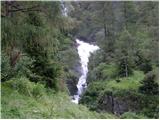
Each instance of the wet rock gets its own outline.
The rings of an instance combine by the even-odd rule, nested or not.
[[[114,104],[113,97],[109,95],[108,95],[104,96],[104,97],[100,99],[98,108],[102,111],[105,111],[113,113],[114,111],[113,112],[114,107],[113,109],[114,105],[112,104]]]
[[[87,84],[82,84],[83,87],[87,86],[85,85]]]
[[[78,90],[75,82],[73,81],[75,80],[68,80],[67,82],[67,86],[69,90],[70,95],[72,96],[76,94]]]
[[[139,98],[133,98],[129,96],[126,95],[126,97],[118,97],[111,95],[106,95],[104,96],[99,100],[98,105],[98,110],[101,111],[105,111],[116,114],[116,115],[120,115],[124,113],[125,112],[132,111],[136,111],[134,112],[138,111],[139,107],[139,105],[137,99]]]
[[[68,70],[73,72],[74,70],[74,76],[71,77],[67,80],[66,81],[67,87],[69,91],[69,94],[72,96],[76,94],[78,90],[77,85],[79,78],[81,74],[81,67],[79,61],[78,62],[78,63],[74,64],[76,65],[72,67],[72,69]]]

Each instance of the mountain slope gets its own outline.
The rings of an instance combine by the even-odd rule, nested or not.
[[[110,114],[104,113],[106,114],[101,114],[94,112],[89,111],[85,106],[81,105],[77,105],[71,102],[69,97],[65,92],[61,92],[55,93],[54,92],[50,90],[45,88],[40,84],[36,84],[23,77],[19,78],[13,79],[12,80],[2,83],[2,118],[30,118],[81,118],[116,118],[116,117]]]

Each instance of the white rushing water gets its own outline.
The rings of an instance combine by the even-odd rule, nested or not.
[[[66,6],[65,5],[64,1],[62,0],[61,1],[62,11],[62,15],[67,17],[68,15],[68,10]]]
[[[76,41],[78,45],[77,50],[78,48],[78,53],[80,58],[81,68],[82,74],[79,79],[77,86],[78,90],[77,94],[73,96],[72,102],[76,103],[77,104],[78,104],[80,97],[80,96],[85,88],[87,87],[86,81],[88,70],[88,65],[90,54],[94,52],[99,49],[99,47],[95,45],[90,44],[79,40],[77,38]]]

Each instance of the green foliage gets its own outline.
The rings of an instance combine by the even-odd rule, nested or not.
[[[141,110],[139,113],[144,115],[148,117],[149,118],[156,118],[156,120],[159,116],[159,105],[158,107],[159,101],[159,96],[155,95],[151,95],[139,94],[142,96],[138,98],[142,99],[141,100],[140,106]]]
[[[158,97],[154,97],[154,99],[150,97],[151,99],[148,103],[147,101],[146,106],[144,106],[144,109],[142,110],[142,114],[146,115],[147,117],[152,118],[158,119],[159,117],[159,107],[156,105],[160,103],[159,102]],[[147,105],[147,102],[148,104],[149,102],[149,105]]]
[[[138,71],[134,71],[134,74],[132,76],[125,78],[118,78],[120,79],[116,78],[120,81],[118,83],[115,78],[115,80],[106,81],[106,89],[109,88],[111,88],[113,90],[117,89],[120,90],[128,90],[126,89],[131,90],[137,90],[141,84],[140,83],[144,78],[144,74],[142,72]]]
[[[144,79],[144,75],[143,72],[139,71],[134,71],[134,74],[129,77],[124,78],[113,78],[108,80],[109,79],[104,80],[94,81],[89,82],[89,84],[86,91],[84,93],[80,101],[81,104],[84,104],[90,108],[92,110],[102,110],[100,109],[99,109],[100,103],[99,101],[105,97],[103,96],[110,95],[112,94],[115,98],[116,97],[123,99],[126,99],[128,103],[132,105],[134,100],[138,98],[141,99],[138,101],[145,101],[139,97],[139,93],[136,92],[138,91],[140,84],[141,86],[140,81],[142,81]],[[120,81],[118,82],[117,83],[117,79]],[[133,101],[132,99],[133,97]],[[140,105],[140,102],[139,103]]]
[[[126,113],[122,114],[121,119],[146,119],[148,118],[143,115],[140,115],[133,112],[124,112]]]
[[[14,67],[15,68],[11,67],[10,63],[10,59],[9,59],[8,55],[7,55],[4,53],[2,53],[1,68],[2,72],[1,76],[2,82],[8,80],[13,77],[18,76],[24,75],[25,76],[30,76],[28,75],[32,74],[29,68],[33,65],[32,64],[33,60],[27,56],[21,56],[20,59],[19,59]]]
[[[116,48],[115,53],[116,63],[118,67],[118,75],[121,77],[127,77],[131,75],[132,75],[133,69],[132,71],[133,63],[133,51],[132,51],[134,46],[133,39],[130,34],[127,30],[122,31],[120,34],[119,32],[118,38],[119,36],[117,43],[116,41],[116,46],[115,44]]]
[[[108,79],[108,80],[116,77],[117,73],[117,68],[115,64],[114,63],[110,63],[112,64],[106,65],[104,70],[102,70],[102,76],[105,76],[101,79]]]
[[[104,51],[102,49],[95,51],[89,58],[89,64],[88,62],[89,66],[88,66],[90,70],[93,70],[97,65],[98,67],[99,63],[103,62],[104,58]]]
[[[26,55],[22,56],[20,58],[17,62],[14,68],[16,70],[17,74],[17,76],[28,76],[33,73],[31,71],[30,68],[31,66],[32,68],[32,64],[34,60],[29,57]]]
[[[115,78],[115,77],[117,74],[117,69],[116,65],[112,63],[110,64],[101,63],[96,67],[92,69],[94,70],[89,71],[88,80],[90,82],[98,80],[109,80],[113,78]]]
[[[78,61],[79,63],[78,59],[79,59],[77,52],[75,48],[69,48],[65,49],[65,50],[60,52],[59,58],[60,60],[67,68],[72,69],[76,66],[77,66],[78,63],[79,65]]]
[[[101,94],[105,87],[104,85],[99,82],[91,82],[93,83],[88,85],[90,86],[87,87],[87,89],[84,94],[80,100],[81,105],[82,104],[86,104],[85,105],[91,109],[89,110],[96,110],[98,103],[97,104],[97,99],[98,99],[100,94]]]
[[[19,76],[24,75],[30,78],[31,81],[44,83],[48,87],[58,90],[62,81],[63,71],[62,63],[60,63],[59,56],[59,51],[68,49],[72,43],[71,37],[67,37],[69,31],[74,28],[74,20],[68,17],[66,18],[62,16],[61,11],[61,6],[60,2],[13,2],[7,3],[9,2],[3,2],[3,10],[4,14],[9,12],[6,16],[1,19],[3,24],[2,29],[2,37],[3,51],[9,55],[8,57],[10,58],[10,55],[14,49],[18,49],[20,53],[28,56],[28,58],[22,57],[15,67],[15,68],[9,71],[8,67],[8,74],[14,73],[12,72],[18,70]],[[24,12],[20,10],[13,13],[7,10],[7,6],[17,6],[27,10]],[[4,72],[4,79],[8,79]],[[11,11],[14,7],[10,7]],[[37,10],[29,10],[34,8]],[[29,58],[32,63],[29,63]],[[14,77],[9,75],[7,76]]]
[[[147,58],[144,57],[146,56],[142,56],[142,53],[141,55],[138,51],[136,54],[136,57],[137,55],[135,62],[136,65],[138,69],[142,70],[142,72],[143,70],[145,74],[146,73],[152,70],[152,67],[151,60]]]
[[[32,90],[32,95],[37,98],[41,97],[41,95],[42,97],[45,91],[44,89],[44,85],[38,83],[36,84],[35,84]]]
[[[2,60],[1,58],[1,80],[4,81],[8,80],[9,79],[14,76],[14,73],[10,65],[9,57],[5,54],[3,52],[1,55]]]
[[[158,95],[159,93],[159,87],[158,83],[155,82],[155,76],[156,78],[155,72],[154,74],[151,70],[151,72],[147,73],[144,79],[141,83],[142,84],[139,88],[139,91],[144,94],[151,95]]]
[[[13,21],[8,18],[2,18],[1,23],[2,21],[2,45],[3,43],[2,48],[2,50],[6,50],[8,52],[11,46],[13,47],[17,45],[17,43],[20,47],[21,46],[20,43],[20,41],[21,43],[20,38],[22,39],[21,37],[20,30],[19,32],[20,26],[18,25],[13,23]]]
[[[4,83],[5,85],[6,86],[14,90],[16,90],[20,93],[24,95],[29,96],[39,97],[43,95],[45,90],[44,85],[43,85],[39,83],[34,84],[31,82],[25,77],[22,77],[18,78],[13,78],[10,80]]]
[[[150,95],[153,95],[157,97],[158,91],[158,82],[154,80],[151,80],[153,76],[150,73],[150,71],[158,72],[158,69],[154,69],[158,64],[158,25],[158,7],[157,2],[134,2],[130,1],[128,2],[89,2],[85,3],[81,2],[72,5],[75,7],[75,11],[72,11],[72,15],[76,18],[81,21],[81,27],[79,27],[77,35],[82,36],[86,39],[89,39],[90,41],[95,40],[101,49],[97,52],[98,54],[91,56],[89,66],[89,71],[87,79],[89,85],[87,89],[81,99],[82,103],[87,105],[89,108],[93,108],[93,110],[100,110],[97,108],[98,104],[98,98],[103,100],[107,99],[104,93],[113,93],[114,97],[118,97],[119,101],[126,99],[125,101],[129,102],[134,105],[130,108],[136,108],[137,104],[141,107],[138,107],[140,112],[145,111],[141,114],[133,113],[132,111],[123,115],[122,114],[122,118],[145,118],[144,116],[151,118],[157,118],[157,110],[156,105],[158,106],[157,98],[150,100]],[[139,99],[138,103],[134,103],[135,100],[130,99],[135,97]],[[101,109],[102,111],[106,104],[104,104]],[[146,73],[150,74],[144,78]],[[132,94],[128,93],[133,90]],[[105,111],[106,111],[110,108],[106,108]],[[100,88],[105,88],[101,90],[99,90]],[[79,14],[81,11],[84,13]],[[147,105],[151,103],[151,106]],[[98,87],[99,89],[95,89]]]
[[[44,24],[42,19],[41,16],[40,17],[37,13],[33,12],[29,12],[28,14],[28,18],[27,18],[26,22],[30,24],[38,27],[39,26],[43,26],[43,24]]]
[[[123,57],[119,60],[118,67],[118,75],[121,77],[127,77],[132,74],[132,70],[130,64],[128,60],[128,58],[129,57],[125,56]]]
[[[32,66],[30,68],[34,75],[33,78],[31,75],[30,77],[32,81],[36,82],[40,82],[44,83],[47,87],[53,88],[56,90],[58,90],[58,84],[57,80],[61,73],[61,68],[58,64],[52,63],[50,61],[48,49],[45,49],[45,44],[42,44],[44,43],[40,41],[43,39],[47,39],[44,36],[45,33],[46,35],[46,28],[45,28],[43,23],[44,21],[39,14],[31,13],[29,13],[27,21],[28,31],[27,30],[28,37],[26,38],[27,40],[25,45],[24,46],[25,50],[32,59],[34,59]]]
[[[117,118],[114,115],[106,113],[98,113],[89,111],[85,106],[81,105],[77,105],[71,102],[70,99],[67,94],[63,92],[59,92],[55,93],[54,92],[53,90],[46,89],[42,84],[31,82],[28,79],[24,78],[16,78],[16,80],[12,80],[2,83],[2,118],[13,118],[17,119],[19,118],[23,119],[28,118],[33,119],[44,118],[48,119],[48,118],[52,119],[59,118],[68,118],[72,119],[74,118],[78,119],[83,118],[106,118],[104,119],[111,118]],[[21,84],[24,88],[22,90]]]

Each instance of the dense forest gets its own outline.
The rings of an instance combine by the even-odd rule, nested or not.
[[[140,119],[159,118],[159,31],[159,1],[153,1],[84,1],[1,1],[1,118],[8,118],[12,119],[17,118],[47,118],[77,118],[117,119]],[[82,73],[80,58],[77,48],[81,45],[76,42],[76,38],[91,45],[96,45],[100,48],[92,53],[89,58],[87,75],[86,80],[87,86],[80,96],[79,103],[76,104],[71,101],[78,92],[77,84]]]

